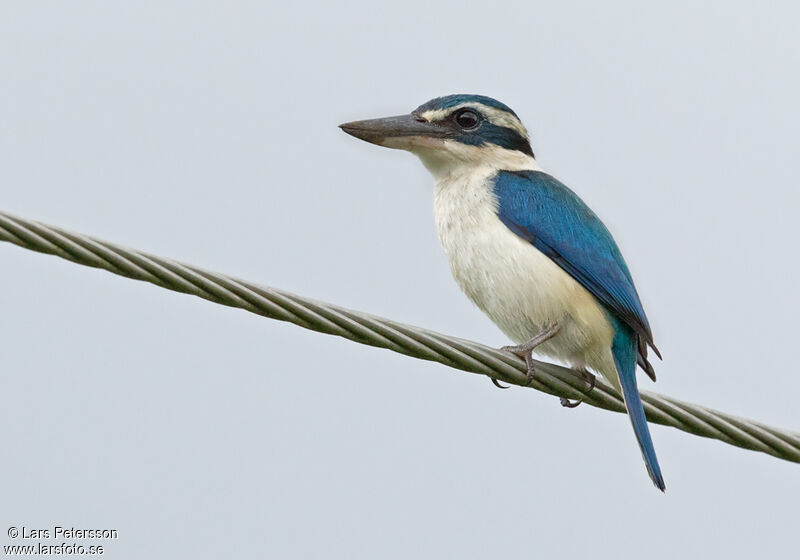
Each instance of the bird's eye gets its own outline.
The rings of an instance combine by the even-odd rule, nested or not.
[[[477,113],[471,110],[462,110],[455,115],[455,120],[458,125],[464,129],[473,129],[478,126],[480,121],[479,117]]]

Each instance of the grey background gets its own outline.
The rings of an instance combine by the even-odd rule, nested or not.
[[[573,187],[609,224],[630,263],[664,357],[655,387],[642,376],[643,387],[787,428],[800,428],[796,366],[798,195],[800,13],[788,4],[762,11],[731,3],[670,3],[669,8],[630,3],[393,3],[3,2],[0,6],[0,181],[1,209],[252,280],[493,345],[508,342],[456,289],[438,245],[431,212],[431,178],[413,157],[360,143],[336,129],[342,121],[407,112],[433,96],[463,91],[492,95],[512,106],[529,126],[539,163]],[[0,244],[2,373],[1,527],[112,527],[120,539],[106,544],[106,557],[414,558],[592,557],[785,557],[796,545],[799,466],[657,426],[652,431],[669,490],[663,496],[651,487],[626,418],[584,406],[568,412],[553,398],[525,389],[495,390],[487,379],[343,341]]]

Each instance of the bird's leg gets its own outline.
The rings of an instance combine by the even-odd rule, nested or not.
[[[524,359],[527,366],[527,386],[532,383],[535,373],[535,369],[533,357],[533,353],[534,349],[543,343],[551,339],[559,332],[560,328],[559,323],[552,323],[524,344],[513,346],[505,346],[500,349],[510,352]]]
[[[596,380],[595,376],[589,373],[586,369],[580,371],[584,376],[588,376],[590,385],[589,389],[585,392],[584,397],[576,401],[571,401],[564,397],[560,397],[560,402],[563,407],[572,408],[576,407],[582,403],[586,395],[590,394],[594,389],[596,385]]]

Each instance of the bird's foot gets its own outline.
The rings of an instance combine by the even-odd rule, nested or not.
[[[564,397],[560,397],[560,402],[563,407],[570,408],[575,408],[581,404],[584,401],[585,397],[593,391],[596,385],[596,380],[595,376],[591,374],[584,370],[582,373],[590,378],[589,379],[590,386],[581,399],[575,401],[571,401]]]
[[[527,366],[527,381],[526,385],[530,385],[535,377],[535,368],[533,356],[534,349],[543,343],[553,338],[559,332],[560,328],[559,323],[553,323],[544,329],[524,344],[512,346],[505,346],[500,349],[510,352],[524,359]]]

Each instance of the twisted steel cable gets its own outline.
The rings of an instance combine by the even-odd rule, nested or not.
[[[0,239],[34,251],[55,255],[82,265],[104,269],[115,274],[151,283],[170,290],[194,295],[219,304],[235,307],[270,318],[290,322],[307,329],[343,337],[359,343],[384,348],[413,357],[438,362],[456,369],[481,374],[515,385],[527,386],[525,361],[509,353],[476,343],[295,295],[129,248],[0,212]],[[650,392],[641,392],[648,421],[676,428],[700,436],[717,439],[735,446],[762,452],[793,462],[800,462],[800,434],[776,428]],[[536,361],[536,376],[530,387],[556,396],[584,400],[588,405],[623,413],[625,409],[620,394],[598,378],[595,388],[586,394],[590,384],[585,374],[552,364]]]

